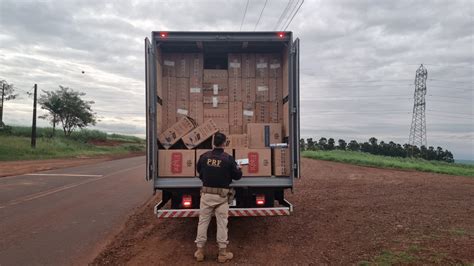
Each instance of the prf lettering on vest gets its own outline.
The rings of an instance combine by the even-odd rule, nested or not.
[[[207,165],[213,167],[221,167],[220,165],[222,161],[220,160],[212,159],[208,159],[207,161]]]

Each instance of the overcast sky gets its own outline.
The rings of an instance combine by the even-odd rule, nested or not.
[[[423,63],[428,71],[427,92],[427,124],[428,146],[441,146],[453,151],[456,159],[473,159],[474,123],[473,119],[474,55],[473,31],[474,1],[378,1],[314,1],[306,0],[288,28],[301,40],[301,122],[302,137],[332,137],[365,141],[372,136],[384,141],[407,142],[411,123],[415,70]],[[86,98],[96,102],[94,108],[101,118],[96,128],[110,132],[143,135],[145,130],[144,109],[144,38],[154,30],[176,31],[239,31],[247,1],[122,1],[54,1],[0,0],[0,78],[15,84],[22,98],[5,104],[4,122],[14,125],[30,125],[32,99],[25,94],[36,82],[41,90],[51,90],[60,85],[87,92]],[[287,5],[288,0],[269,0],[256,30],[274,30],[278,20]],[[253,31],[266,0],[250,0],[242,30]],[[297,5],[295,0],[290,8]]]

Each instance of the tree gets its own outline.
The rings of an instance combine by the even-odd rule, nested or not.
[[[348,145],[347,148],[352,151],[358,151],[360,150],[360,146],[358,142],[355,140],[351,140]]]
[[[6,101],[13,100],[19,95],[14,93],[15,89],[13,84],[9,84],[6,80],[1,80],[0,83],[0,127],[4,126],[3,120],[3,116],[4,104]]]
[[[314,142],[312,138],[308,138],[307,141],[307,149],[310,150],[314,150]]]
[[[327,139],[325,137],[321,137],[319,141],[318,142],[319,148],[322,150],[326,150],[327,148]]]
[[[334,150],[335,146],[335,140],[333,138],[329,138],[328,141],[326,149],[329,150]]]
[[[345,141],[346,140],[340,139],[338,141],[338,149],[342,150],[346,150],[347,144]]]
[[[305,140],[306,139],[302,138],[300,140],[300,150],[304,151],[305,149],[306,151],[306,147]]]
[[[40,97],[41,101],[39,102],[43,109],[48,110],[49,114],[45,116],[45,119],[49,119],[53,126],[54,127],[56,123],[61,122],[65,136],[70,136],[73,131],[77,128],[83,128],[89,125],[95,125],[96,121],[96,115],[92,110],[91,105],[95,103],[92,101],[84,101],[81,97],[87,95],[84,93],[75,91],[67,87],[59,86],[59,90],[48,92]]]

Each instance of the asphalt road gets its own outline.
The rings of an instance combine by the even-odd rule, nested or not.
[[[86,264],[90,262],[111,236],[120,229],[129,214],[148,199],[152,193],[151,183],[144,181],[145,171],[145,157],[134,157],[125,159],[104,162],[96,164],[9,177],[0,178],[0,265],[57,265]]]

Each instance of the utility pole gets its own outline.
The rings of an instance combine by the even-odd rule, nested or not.
[[[3,113],[4,101],[5,87],[5,83],[3,83],[2,90],[1,104],[0,109],[0,127],[4,126],[3,125]]]
[[[427,90],[426,84],[427,76],[427,70],[422,64],[416,72],[415,82],[414,103],[412,121],[410,132],[409,140],[409,144],[415,146],[421,147],[422,145],[427,146],[426,125],[426,119],[425,114],[426,104],[425,97]]]
[[[32,127],[31,142],[31,146],[32,148],[36,148],[36,114],[37,96],[37,84],[35,84],[34,87],[34,92],[33,111],[33,118]]]

